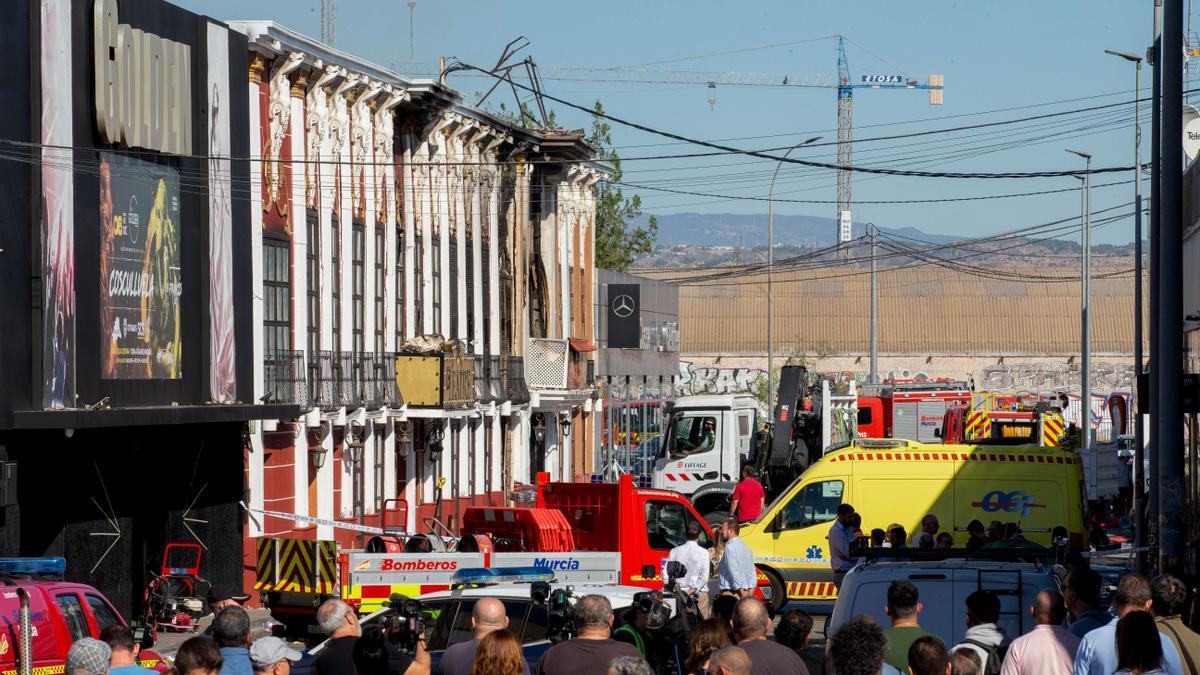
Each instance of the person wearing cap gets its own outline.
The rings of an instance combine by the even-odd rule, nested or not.
[[[249,658],[255,674],[262,673],[270,675],[289,675],[292,663],[299,661],[302,657],[302,653],[290,647],[280,638],[271,636],[258,639],[249,648]]]
[[[234,584],[226,582],[218,582],[211,586],[207,598],[210,609],[214,615],[229,606],[235,606],[244,607],[245,603],[249,601],[250,595],[245,593]]]
[[[104,642],[90,637],[85,637],[74,642],[68,651],[65,668],[65,675],[107,675],[110,665],[113,650]]]

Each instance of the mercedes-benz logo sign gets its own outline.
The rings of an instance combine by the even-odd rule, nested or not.
[[[613,300],[612,305],[613,311],[616,316],[620,318],[627,318],[633,314],[636,305],[630,295],[623,294],[618,296]]]

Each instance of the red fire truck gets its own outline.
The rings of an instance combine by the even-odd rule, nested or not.
[[[972,393],[967,382],[944,380],[914,381],[895,380],[878,385],[864,385],[858,399],[858,435],[862,438],[897,438],[929,443],[941,442],[938,433],[942,426],[947,409],[955,406],[970,407]]]
[[[369,539],[364,550],[338,550],[335,542],[295,539],[259,538],[256,586],[276,618],[284,622],[289,636],[313,637],[315,609],[327,598],[339,596],[365,613],[379,609],[392,593],[411,597],[448,589],[455,573],[461,569],[488,567],[538,567],[551,569],[559,582],[616,583],[660,589],[663,565],[671,548],[684,542],[687,524],[697,521],[702,529],[700,544],[708,547],[716,540],[710,528],[686,499],[674,491],[635,488],[630,475],[623,475],[618,483],[551,483],[541,473],[535,508],[470,507],[464,513],[458,538],[413,535],[394,529]],[[766,578],[759,574],[760,589],[769,588]],[[383,515],[381,522],[396,521]]]

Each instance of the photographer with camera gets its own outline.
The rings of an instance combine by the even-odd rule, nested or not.
[[[607,675],[609,663],[616,657],[623,656],[642,657],[637,648],[610,638],[614,619],[611,605],[608,599],[599,595],[587,595],[578,600],[572,612],[577,637],[551,647],[542,657],[537,666],[537,675]]]
[[[674,582],[677,588],[694,599],[702,617],[707,618],[710,614],[710,607],[708,591],[711,561],[709,552],[698,543],[703,529],[698,521],[689,521],[685,531],[687,541],[671,550],[668,557],[668,568],[671,562],[681,563],[687,570],[677,578],[664,570],[664,588]]]
[[[318,608],[316,618],[318,625],[332,640],[316,659],[316,675],[343,675],[356,672],[354,661],[355,646],[359,641],[363,632],[357,613],[346,603],[337,599],[329,599]],[[423,632],[419,632],[415,637],[413,655],[406,654],[397,648],[395,635],[388,635],[383,644],[387,650],[389,663],[388,672],[392,675],[430,675],[432,668],[432,659],[426,650]],[[383,632],[395,633],[394,629]]]
[[[644,658],[646,656],[650,639],[647,629],[650,608],[654,600],[647,595],[640,597],[635,596],[635,601],[622,616],[622,625],[613,632],[613,639],[634,646]]]
[[[475,658],[479,642],[490,633],[508,628],[509,621],[504,604],[496,598],[486,597],[476,601],[472,610],[472,639],[467,641],[451,645],[446,649],[439,663],[437,670],[438,675],[469,675]],[[529,675],[528,665],[524,664],[523,675]]]

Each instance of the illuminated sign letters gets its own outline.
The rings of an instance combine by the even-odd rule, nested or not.
[[[96,119],[103,142],[150,149],[171,154],[191,154],[191,95],[190,46],[132,27],[128,24],[119,24],[116,0],[94,0],[94,51]]]

